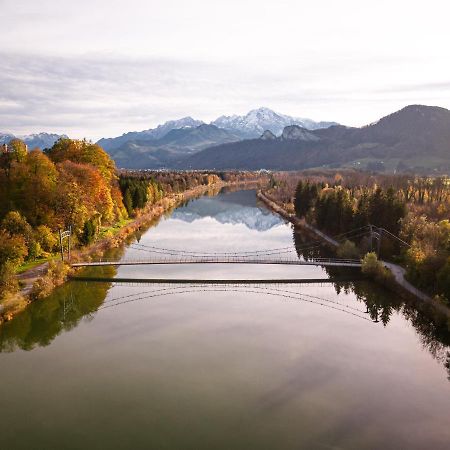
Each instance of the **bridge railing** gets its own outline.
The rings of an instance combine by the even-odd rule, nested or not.
[[[142,259],[125,259],[121,260],[101,259],[97,261],[83,262],[73,264],[73,266],[108,265],[157,264],[197,264],[202,263],[206,264],[210,263],[261,264],[279,264],[302,265],[344,265],[360,265],[361,261],[357,259],[339,258],[316,258],[304,259],[292,258],[254,257],[231,256],[225,257],[219,256],[215,257],[207,256],[203,257],[199,256],[194,257],[191,256],[187,257],[180,257],[176,258],[170,257],[157,257]]]

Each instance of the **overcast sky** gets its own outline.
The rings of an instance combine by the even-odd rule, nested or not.
[[[65,133],[72,137],[98,138],[119,135],[127,131],[147,129],[165,121],[189,115],[207,122],[223,114],[243,114],[254,108],[265,106],[285,114],[319,120],[334,120],[347,125],[361,126],[412,103],[450,107],[450,1],[385,0],[307,0],[160,0],[0,0],[0,21],[2,28],[0,42],[0,131],[21,134],[42,131]]]

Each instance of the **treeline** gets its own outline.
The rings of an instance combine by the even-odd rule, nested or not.
[[[128,170],[122,170],[118,173],[121,179],[129,179],[140,180],[140,182],[149,181],[156,183],[158,187],[168,194],[173,194],[180,193],[198,186],[206,186],[211,185],[220,181],[220,178],[217,174],[209,172],[185,171],[156,171],[150,170],[146,171]]]
[[[147,170],[143,171],[139,170],[122,170],[119,173],[120,177],[143,179],[151,179],[158,183],[165,192],[170,193],[179,193],[196,187],[215,184],[221,181],[228,183],[257,183],[264,184],[268,182],[269,176],[267,172],[235,171],[169,171]]]
[[[325,169],[321,170],[310,170],[299,172],[277,172],[272,175],[272,184],[274,188],[272,194],[276,196],[278,200],[286,204],[293,203],[297,184],[299,179],[306,180],[313,184],[321,184],[329,186],[341,186],[352,190],[358,190],[362,187],[373,189],[380,186],[384,191],[390,188],[394,189],[396,196],[407,204],[409,209],[413,208],[417,214],[424,214],[431,219],[444,219],[450,217],[450,178],[445,176],[435,177],[425,177],[402,175],[372,174],[365,172],[353,170],[343,170],[338,172]]]
[[[399,234],[401,219],[406,215],[406,206],[404,201],[397,196],[393,188],[383,189],[379,187],[372,189],[361,187],[357,189],[344,188],[340,186],[329,187],[323,183],[311,183],[307,181],[300,180],[296,188],[294,204],[296,215],[300,217],[308,216],[309,220],[313,222],[321,229],[331,234],[336,235],[371,224],[385,229],[394,234]]]
[[[387,236],[382,240],[381,255],[384,259],[396,259],[406,266],[408,279],[418,287],[441,297],[445,303],[450,300],[450,222],[447,215],[441,219],[443,211],[450,211],[450,180],[445,178],[407,180],[403,177],[396,179],[390,176],[391,184],[388,188],[374,184],[370,186],[346,182],[340,176],[333,179],[334,183],[330,185],[323,181],[304,179],[298,181],[293,198],[294,211],[298,217],[305,217],[308,222],[331,235],[340,235],[370,224],[385,229],[404,240],[410,247],[405,246]],[[360,248],[363,253],[369,250],[367,234],[362,236],[356,233],[355,238],[351,238]],[[277,187],[270,192],[273,197],[277,198]]]
[[[151,178],[150,179],[133,177],[122,175],[119,178],[119,184],[123,199],[124,205],[129,215],[132,215],[135,210],[144,208],[148,204],[153,205],[163,197],[164,191],[160,183]]]

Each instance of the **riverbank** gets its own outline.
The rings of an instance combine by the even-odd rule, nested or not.
[[[200,185],[182,192],[167,195],[153,205],[148,205],[141,210],[137,211],[136,216],[122,227],[109,229],[102,238],[88,246],[72,251],[71,262],[86,261],[101,258],[106,252],[119,247],[131,236],[135,233],[145,230],[167,213],[187,201],[206,194],[216,195],[222,188],[243,188],[260,187],[260,183],[253,180],[247,181],[222,181],[206,185]],[[32,301],[44,298],[50,294],[52,290],[64,283],[68,275],[74,273],[77,269],[70,268],[66,263],[63,268],[58,261],[58,266],[49,271],[50,261],[46,261],[17,275],[21,285],[21,291],[13,296],[5,309],[0,311],[0,324],[10,320],[16,315],[25,309]]]
[[[392,274],[392,282],[388,283],[387,287],[404,297],[427,302],[431,304],[440,312],[450,317],[450,308],[437,301],[411,284],[405,277],[406,272],[404,268],[394,263],[384,261],[380,261]],[[290,213],[267,194],[263,193],[262,191],[258,191],[257,196],[269,209],[278,214],[291,223],[296,227],[302,228],[313,234],[330,246],[336,249],[339,245],[339,242],[309,224],[303,219],[298,219],[295,215]]]

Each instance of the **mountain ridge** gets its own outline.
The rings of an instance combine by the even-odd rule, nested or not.
[[[388,115],[373,123],[360,128],[338,125],[316,130],[306,130],[296,125],[285,128],[282,136],[274,139],[252,139],[208,148],[183,160],[183,168],[192,169],[249,169],[298,170],[316,167],[353,167],[367,169],[376,167],[380,170],[387,168],[392,171],[401,170],[450,171],[450,111],[444,108],[424,105],[408,105],[400,110]]]
[[[11,133],[0,133],[0,144],[5,144],[9,143],[12,139],[16,138],[20,139],[26,143],[30,150],[37,148],[43,149],[52,147],[55,142],[60,138],[67,138],[66,134],[61,134],[61,135],[53,133],[42,132],[40,133],[35,133],[27,135],[15,135]]]

